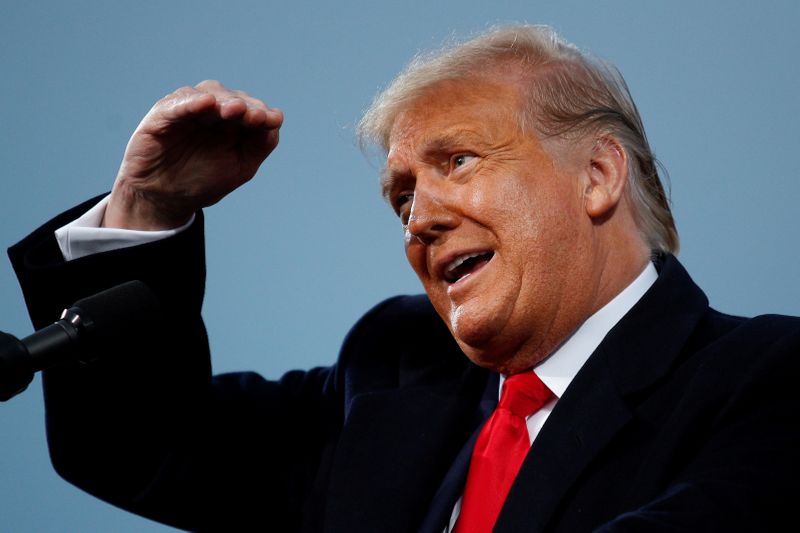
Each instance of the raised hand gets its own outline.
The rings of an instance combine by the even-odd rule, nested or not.
[[[204,81],[193,87],[181,88],[159,100],[142,120],[128,143],[103,220],[103,226],[130,229],[153,230],[174,228],[184,224],[196,210],[213,204],[253,177],[260,165],[277,145],[283,117],[281,110],[267,107],[263,102],[240,91],[229,90],[216,81]]]

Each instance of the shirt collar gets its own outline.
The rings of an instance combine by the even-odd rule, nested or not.
[[[536,374],[554,394],[557,398],[561,397],[582,366],[608,333],[641,298],[657,279],[658,275],[653,263],[649,262],[637,278],[615,297],[581,324],[551,355],[534,368]],[[501,375],[499,391],[501,391],[505,376]]]

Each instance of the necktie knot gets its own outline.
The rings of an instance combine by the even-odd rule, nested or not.
[[[539,410],[543,406],[552,398],[553,394],[533,371],[527,371],[519,374],[512,375],[505,379],[501,396],[498,407],[506,409],[518,416],[525,418]]]

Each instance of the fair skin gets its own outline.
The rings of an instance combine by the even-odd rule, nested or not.
[[[148,230],[170,229],[182,225],[199,209],[212,205],[229,193],[252,178],[264,160],[278,144],[279,129],[283,121],[283,113],[240,91],[229,90],[216,81],[208,80],[191,87],[183,87],[159,100],[142,120],[128,143],[103,220],[103,226],[129,229]]]
[[[435,307],[466,355],[476,364],[511,375],[538,364],[588,317],[612,299],[643,270],[650,253],[639,235],[624,192],[628,173],[625,153],[613,137],[596,137],[567,145],[548,143],[547,151],[536,136],[518,129],[519,92],[514,81],[441,81],[410,102],[397,117],[392,128],[383,185],[385,193],[404,225],[406,255]],[[158,102],[138,127],[129,144],[103,221],[106,226],[139,229],[163,229],[184,223],[195,210],[212,204],[252,177],[261,162],[276,146],[283,114],[242,93],[229,91],[215,82],[204,82],[192,89],[182,89]]]
[[[435,307],[468,357],[479,365],[510,374],[530,368],[547,356],[587,318],[613,298],[642,271],[650,253],[640,238],[623,193],[627,174],[625,153],[612,138],[569,145],[565,156],[555,161],[535,135],[523,133],[518,127],[519,93],[515,83],[474,80],[468,82],[440,82],[403,108],[392,127],[384,191],[404,224],[406,255]]]

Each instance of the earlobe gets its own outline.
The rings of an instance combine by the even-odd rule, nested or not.
[[[623,148],[615,138],[607,136],[598,139],[592,149],[586,172],[588,178],[585,191],[585,203],[587,214],[592,218],[597,218],[613,212],[622,197],[628,177],[627,156]]]

